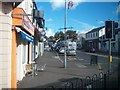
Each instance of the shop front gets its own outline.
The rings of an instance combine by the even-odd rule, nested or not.
[[[34,51],[35,51],[34,55],[35,53],[34,58],[38,58],[40,53],[40,44],[39,40],[40,42],[41,32],[36,28],[35,28],[34,41]]]
[[[24,10],[21,8],[15,8],[12,13],[12,37],[13,35],[12,40],[13,38],[12,43],[12,74],[11,72],[12,76],[12,80],[11,82],[13,85],[17,83],[15,82],[22,80],[26,73],[25,67],[26,65],[31,63],[32,61],[32,46],[34,43],[34,27]]]

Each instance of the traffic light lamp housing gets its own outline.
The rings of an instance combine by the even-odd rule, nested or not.
[[[105,21],[105,35],[106,39],[113,39],[114,37],[113,38],[114,31],[113,33],[114,29],[114,21]]]

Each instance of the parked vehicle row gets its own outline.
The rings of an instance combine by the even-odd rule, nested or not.
[[[52,47],[54,50],[60,54],[64,54],[65,52],[65,47],[64,42],[59,42],[59,43],[52,45],[55,47]],[[76,46],[72,46],[74,45],[70,43],[71,44],[67,43],[66,48],[66,54],[69,55],[76,55]]]

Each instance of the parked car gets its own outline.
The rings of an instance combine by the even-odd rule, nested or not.
[[[51,49],[52,48],[48,46],[50,45],[45,45],[45,48],[43,48],[47,51],[50,51]]]
[[[58,53],[61,47],[60,45],[57,45],[55,48],[55,49]]]
[[[64,54],[65,50],[64,47],[61,47],[59,50],[60,55],[61,54]]]
[[[76,50],[74,49],[67,49],[67,55],[76,55]]]

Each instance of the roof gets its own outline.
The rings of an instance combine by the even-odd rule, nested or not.
[[[93,32],[99,31],[100,30],[106,26],[102,26],[102,27],[95,28],[85,34],[87,34]]]

